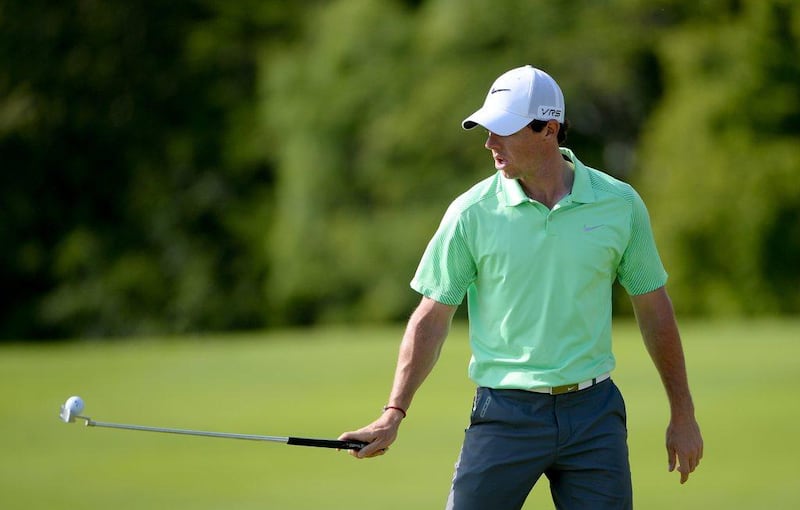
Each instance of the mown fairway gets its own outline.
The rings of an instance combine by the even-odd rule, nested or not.
[[[335,329],[228,336],[35,346],[0,346],[0,509],[32,509],[75,507],[86,509],[431,509],[442,508],[471,403],[472,388],[465,375],[468,350],[465,327],[455,327],[434,373],[419,394],[397,442],[386,457],[359,462],[337,451],[262,443],[87,428],[58,421],[58,408],[70,394],[80,394],[88,404],[84,413],[96,420],[255,434],[336,437],[340,432],[366,424],[380,412],[390,385],[401,327],[366,329]],[[668,412],[661,385],[633,325],[619,322],[614,342],[619,364],[614,377],[627,399],[636,504],[641,509],[800,509],[798,424],[800,401],[797,395],[800,372],[800,320],[777,322],[683,323],[682,328],[696,404],[706,441],[706,457],[687,485],[679,486],[677,474],[668,474],[663,438]],[[544,479],[530,497],[526,508],[552,508]]]

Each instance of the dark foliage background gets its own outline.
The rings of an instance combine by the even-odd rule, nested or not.
[[[483,134],[462,132],[458,122],[478,106],[494,76],[526,62],[548,70],[563,85],[572,129],[568,143],[585,162],[633,183],[648,202],[678,311],[683,314],[797,314],[800,307],[800,5],[789,0],[604,0],[478,2],[474,0],[343,0],[322,2],[189,0],[162,2],[0,0],[0,284],[0,339],[13,340],[232,330],[304,324],[404,320],[418,298],[407,286],[423,248],[451,198],[493,170],[483,147]],[[627,312],[626,297],[618,294],[618,311]]]

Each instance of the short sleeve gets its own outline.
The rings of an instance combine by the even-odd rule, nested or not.
[[[452,206],[445,215],[437,230],[427,246],[416,272],[411,282],[411,287],[421,294],[444,304],[459,305],[463,300],[469,285],[475,280],[477,272],[475,261],[469,246],[467,230],[464,224],[464,215]]]
[[[619,281],[630,295],[639,295],[655,290],[666,284],[667,276],[658,252],[653,234],[647,209],[642,199],[636,192],[632,190],[631,201],[631,224],[629,241],[622,256],[617,272]]]

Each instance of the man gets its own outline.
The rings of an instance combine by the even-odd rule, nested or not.
[[[452,203],[424,254],[411,285],[424,296],[409,321],[401,345],[392,391],[383,413],[375,422],[340,437],[370,442],[355,455],[360,458],[384,454],[395,439],[415,393],[434,366],[458,305],[467,295],[472,355],[468,372],[478,388],[447,504],[447,509],[519,509],[541,474],[547,476],[557,509],[621,509],[633,507],[624,402],[608,373],[616,366],[611,350],[611,286],[617,278],[630,296],[645,345],[661,377],[669,400],[671,417],[666,436],[669,470],[678,469],[683,484],[702,458],[703,444],[689,389],[681,343],[671,303],[665,288],[666,274],[656,250],[645,205],[632,187],[581,163],[572,151],[559,146],[567,134],[563,94],[555,81],[545,72],[527,65],[504,73],[493,84],[482,107],[462,123],[465,130],[480,125],[489,132],[485,147],[491,151],[497,173],[474,186]]]

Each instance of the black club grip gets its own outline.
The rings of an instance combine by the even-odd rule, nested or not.
[[[315,447],[330,448],[348,450],[359,450],[370,443],[354,440],[337,440],[319,439],[295,437],[289,437],[286,444],[293,445]]]

